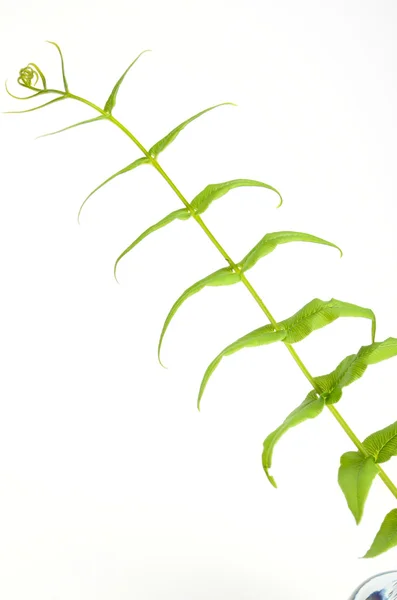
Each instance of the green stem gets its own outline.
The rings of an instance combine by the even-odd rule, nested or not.
[[[76,95],[67,92],[65,96],[83,103],[89,106],[101,114],[109,120],[128,136],[148,159],[154,167],[170,186],[208,237],[235,272],[240,274],[241,280],[275,329],[279,329],[277,322],[245,275],[207,227],[199,215],[196,214],[194,210],[184,196],[157,161],[124,125],[115,118],[96,105],[85,99]],[[327,405],[327,407],[356,447],[365,456],[370,456],[365,448],[338,411],[333,405]],[[297,365],[316,391],[317,393],[321,393],[314,379],[293,347],[289,343],[284,343]],[[384,471],[381,466],[377,464],[378,472],[379,476],[397,500],[397,488]]]

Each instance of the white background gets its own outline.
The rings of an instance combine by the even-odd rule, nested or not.
[[[90,190],[140,154],[124,134],[107,123],[92,124],[49,138],[33,140],[38,135],[92,116],[92,110],[69,100],[27,115],[0,115],[1,192],[0,253],[2,263],[0,449],[0,598],[7,600],[219,600],[345,599],[357,584],[375,572],[396,568],[396,549],[374,560],[361,560],[387,512],[396,506],[391,494],[378,479],[370,495],[362,524],[357,528],[336,481],[340,454],[354,447],[329,412],[289,432],[275,450],[273,471],[280,488],[270,487],[261,466],[262,440],[303,400],[310,387],[282,345],[246,350],[224,360],[209,383],[199,414],[195,397],[205,367],[223,346],[267,321],[243,285],[205,290],[188,301],[177,314],[164,340],[165,371],[157,364],[156,347],[163,320],[176,297],[192,283],[225,263],[195,222],[176,222],[147,239],[120,264],[118,286],[111,273],[115,257],[145,228],[182,204],[155,171],[146,166],[115,180],[89,200],[77,225],[77,209]],[[336,298],[373,308],[378,317],[378,341],[397,334],[396,235],[397,7],[394,1],[172,0],[94,2],[71,0],[0,0],[0,76],[17,95],[24,92],[16,83],[19,69],[31,61],[38,63],[51,85],[61,85],[58,53],[45,40],[56,40],[63,48],[71,90],[103,105],[119,75],[142,49],[152,48],[133,68],[121,88],[114,114],[148,147],[176,125],[205,107],[230,99],[239,105],[213,111],[189,126],[160,158],[160,162],[190,200],[207,184],[243,177],[263,180],[281,190],[285,204],[277,211],[275,194],[255,187],[235,190],[212,205],[203,219],[237,262],[267,231],[300,230],[329,239],[344,248],[344,258],[329,247],[289,243],[261,261],[247,276],[278,320],[291,315],[312,298]],[[396,363],[391,361],[369,368],[364,378],[347,389],[338,408],[360,438],[396,420]],[[371,342],[368,321],[341,319],[295,346],[314,376],[331,371],[344,356]],[[1,110],[19,110],[35,105],[35,100],[18,102],[1,93]],[[385,469],[397,481],[397,460]]]

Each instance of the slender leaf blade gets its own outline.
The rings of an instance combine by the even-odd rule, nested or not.
[[[360,453],[352,451],[342,454],[338,474],[338,482],[344,494],[349,508],[358,524],[360,523],[363,513],[366,500],[373,481],[378,471],[376,464],[372,456],[366,457]]]
[[[372,340],[374,340],[376,325],[376,321],[375,316],[372,310],[348,303],[333,299],[329,301],[323,301],[316,298],[311,301],[291,317],[280,322],[278,325],[287,331],[287,335],[284,341],[290,344],[298,342],[302,340],[315,330],[319,329],[331,323],[339,317],[354,317],[367,318],[372,321]]]
[[[125,77],[129,71],[132,67],[143,54],[151,50],[145,50],[141,52],[127,68],[115,85],[105,105],[104,110],[106,113],[111,114],[114,107],[116,103],[117,95],[120,87]]]
[[[202,214],[210,205],[213,201],[223,196],[231,190],[240,187],[250,187],[248,186],[262,187],[274,191],[279,196],[280,200],[279,207],[282,203],[282,198],[279,192],[273,187],[265,183],[259,181],[248,179],[236,179],[231,181],[215,184],[210,184],[207,186],[192,200],[191,205],[197,214]]]
[[[274,477],[269,473],[272,463],[273,452],[276,444],[285,433],[290,429],[309,419],[317,417],[322,411],[325,405],[324,400],[320,395],[319,397],[313,389],[296,409],[291,412],[280,426],[267,436],[263,444],[262,464],[269,482],[275,487],[277,487]]]
[[[80,217],[82,210],[86,203],[89,199],[94,194],[100,189],[112,180],[119,176],[132,170],[142,165],[150,162],[147,157],[142,157],[137,159],[130,164],[125,167],[109,177],[93,190],[85,199],[81,205],[78,212],[78,221],[80,221]]]
[[[239,264],[243,272],[251,268],[263,257],[271,253],[278,245],[293,242],[308,242],[330,246],[339,250],[341,256],[343,255],[342,250],[336,245],[321,238],[306,233],[290,231],[279,231],[281,232],[267,233],[242,260]]]
[[[161,365],[162,363],[160,357],[162,344],[164,336],[172,319],[177,311],[188,298],[197,293],[207,286],[216,286],[231,285],[241,280],[240,275],[234,272],[230,267],[226,267],[217,271],[198,281],[184,291],[171,308],[165,320],[158,343],[158,359]]]
[[[85,120],[74,124],[53,132],[46,133],[36,137],[36,139],[54,135],[65,131],[79,126],[82,125],[102,120],[106,119],[107,117],[100,115],[100,116]]]
[[[69,92],[69,90],[65,72],[64,60],[62,52],[59,45],[52,41],[48,41],[47,39],[47,43],[54,45],[57,49],[60,56],[62,72],[64,87],[65,92]]]
[[[55,103],[66,99],[66,96],[60,96],[58,97],[38,106],[28,109],[20,111],[4,111],[3,114],[19,114],[32,112],[40,109],[47,106],[51,105]],[[46,92],[41,92],[44,93]]]
[[[183,220],[187,220],[190,216],[189,211],[185,208],[174,211],[162,219],[158,222],[147,229],[141,234],[120,254],[115,263],[114,268],[114,275],[117,281],[116,271],[119,261],[135,247],[139,243],[149,235],[177,219]]]
[[[394,547],[397,545],[397,509],[392,509],[386,516],[370,548],[365,555],[364,558],[371,558],[376,557]]]
[[[369,435],[363,442],[364,447],[371,455],[374,459],[376,463],[383,463],[388,461],[392,457],[397,455],[397,421],[388,426]]]
[[[209,365],[206,370],[201,383],[198,398],[198,408],[200,411],[200,404],[204,391],[211,376],[222,359],[222,358],[230,355],[244,348],[260,346],[276,342],[277,341],[282,341],[285,337],[285,331],[273,331],[272,324],[259,328],[238,339],[223,350],[217,356]]]
[[[229,102],[225,102],[213,106],[201,111],[192,117],[186,120],[172,130],[165,136],[150,148],[149,153],[154,159],[171,144],[186,126],[198,118],[206,113],[215,109],[222,106],[228,105],[237,106],[233,103]]]

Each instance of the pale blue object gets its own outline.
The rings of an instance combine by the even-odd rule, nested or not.
[[[361,584],[350,597],[349,600],[397,600],[397,571],[392,571],[383,573],[373,576]]]

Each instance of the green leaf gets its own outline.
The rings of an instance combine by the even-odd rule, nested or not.
[[[351,451],[342,455],[338,475],[338,482],[345,496],[348,505],[358,525],[361,520],[366,500],[373,481],[378,471],[376,464],[372,456],[366,457],[360,453]]]
[[[253,267],[259,259],[271,253],[278,245],[293,242],[310,242],[334,247],[340,251],[340,255],[342,256],[342,250],[336,245],[321,238],[305,233],[289,231],[280,231],[282,232],[267,233],[244,258],[239,264],[243,272]]]
[[[191,205],[197,214],[202,214],[209,206],[213,201],[223,196],[232,189],[244,186],[250,186],[263,187],[272,190],[279,196],[280,200],[278,207],[282,205],[282,198],[280,194],[276,189],[269,185],[258,181],[247,179],[237,179],[226,182],[217,184],[211,184],[207,186],[192,200]]]
[[[57,43],[50,41],[47,40],[47,43],[54,45],[57,49],[60,56],[61,61],[62,73],[64,85],[64,89],[67,94],[69,91],[68,84],[66,79],[64,63],[64,60],[61,49]]]
[[[272,325],[268,325],[257,329],[236,340],[236,341],[226,347],[210,364],[204,374],[200,387],[198,399],[198,408],[200,411],[200,402],[208,381],[223,357],[230,355],[244,348],[260,346],[283,340],[287,332],[283,331],[273,331]]]
[[[374,364],[393,357],[397,355],[397,339],[391,337],[382,342],[377,342],[367,346],[362,346],[357,354],[350,355],[343,359],[336,369],[330,373],[322,376],[315,377],[314,379],[318,388],[324,396],[327,405],[337,403],[342,395],[342,389],[362,377],[368,365]]]
[[[80,216],[83,208],[89,198],[101,188],[109,182],[115,178],[120,175],[128,172],[136,168],[141,165],[146,164],[150,162],[147,157],[141,157],[114,174],[109,177],[92,191],[85,199],[81,205],[78,214],[78,221],[80,220]]]
[[[234,103],[229,102],[225,102],[211,107],[204,110],[198,113],[192,117],[186,120],[176,127],[164,137],[150,148],[149,153],[153,158],[155,158],[172,143],[182,130],[190,123],[204,114],[212,110],[221,106],[229,105],[236,106]]]
[[[106,117],[102,115],[71,125],[59,130],[41,135],[36,137],[36,139],[54,135],[60,133],[78,126],[106,119]]]
[[[132,67],[143,54],[151,50],[145,50],[140,53],[128,67],[120,78],[115,85],[105,105],[104,110],[106,113],[111,114],[116,102],[117,95],[120,87],[125,77],[129,71]]]
[[[372,323],[372,341],[374,341],[376,326],[375,316],[372,310],[348,303],[333,299],[329,301],[323,301],[319,299],[314,299],[307,304],[291,317],[280,322],[278,325],[287,331],[287,335],[284,341],[290,344],[301,341],[313,331],[321,328],[329,324],[340,317],[358,317],[371,319]]]
[[[387,461],[392,457],[397,455],[397,421],[390,425],[368,436],[363,442],[364,447],[371,455],[374,459],[376,463],[382,463]]]
[[[20,111],[4,111],[3,114],[20,114],[25,113],[32,112],[55,103],[66,99],[66,97],[64,96],[60,96],[44,104],[28,109]]]
[[[272,464],[273,451],[276,444],[283,435],[290,429],[309,419],[317,417],[322,411],[324,407],[324,402],[323,398],[319,397],[313,389],[305,399],[295,410],[291,412],[280,426],[270,434],[266,438],[263,445],[262,464],[269,481],[275,487],[277,487],[274,477],[270,475],[269,470]]]
[[[370,548],[365,555],[364,558],[372,558],[377,556],[396,546],[397,544],[397,509],[394,509],[387,514]]]
[[[200,280],[185,290],[181,296],[177,300],[172,307],[167,316],[163,326],[158,345],[158,359],[161,365],[160,355],[163,338],[170,323],[173,317],[182,304],[191,296],[195,294],[207,286],[217,286],[230,285],[240,281],[240,275],[232,270],[231,267],[226,267],[215,272]]]
[[[174,211],[162,219],[158,222],[147,229],[133,242],[120,254],[115,263],[114,268],[114,275],[117,281],[116,273],[117,267],[120,260],[128,253],[139,243],[150,234],[177,219],[184,220],[188,219],[190,216],[190,214],[186,208]]]

